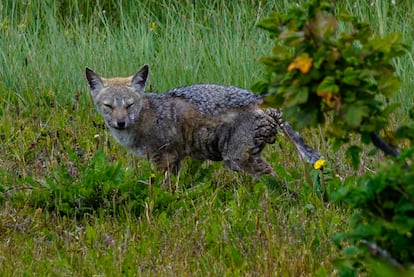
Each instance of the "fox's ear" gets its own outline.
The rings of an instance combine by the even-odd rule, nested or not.
[[[148,76],[149,69],[148,65],[144,65],[134,76],[131,83],[132,87],[140,91],[144,91],[146,83]]]
[[[101,90],[104,86],[102,79],[91,69],[87,67],[86,66],[85,74],[86,72],[86,77],[88,81],[89,86],[92,93],[94,95]]]

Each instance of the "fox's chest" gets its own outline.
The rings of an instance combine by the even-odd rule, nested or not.
[[[146,150],[145,152],[146,147],[145,145],[141,145],[136,143],[136,137],[133,131],[131,130],[126,129],[120,130],[113,128],[109,128],[115,140],[120,144],[125,147],[126,147],[127,151],[136,155],[140,157],[145,157],[146,155],[145,156]]]

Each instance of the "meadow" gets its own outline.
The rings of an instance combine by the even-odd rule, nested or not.
[[[193,83],[213,83],[248,88],[263,76],[264,70],[258,59],[272,50],[272,39],[255,25],[272,11],[285,12],[292,1],[172,1],[168,0],[118,1],[27,1],[7,0],[0,3],[0,276],[319,276],[336,275],[335,260],[340,251],[331,241],[333,236],[348,229],[348,218],[353,212],[344,205],[330,201],[313,188],[304,173],[307,166],[313,179],[320,174],[300,160],[293,146],[283,135],[278,136],[276,144],[266,147],[264,155],[277,172],[277,178],[263,177],[256,181],[244,174],[230,171],[217,162],[199,163],[188,159],[179,177],[173,178],[173,188],[167,191],[160,188],[164,175],[156,171],[149,161],[131,156],[112,139],[92,104],[84,74],[86,65],[104,76],[128,76],[135,73],[144,63],[151,67],[148,89],[158,92]],[[405,43],[412,44],[414,3],[410,1],[344,1],[337,1],[338,10],[342,9],[370,23],[378,33],[401,32]],[[360,169],[355,171],[349,166],[342,149],[334,154],[322,128],[300,130],[308,142],[322,153],[337,175],[343,178],[373,171],[382,161],[382,157],[365,155]],[[395,127],[408,120],[407,109],[414,104],[412,76],[414,72],[412,51],[394,63],[403,83],[396,98],[403,106],[394,114],[391,125]]]

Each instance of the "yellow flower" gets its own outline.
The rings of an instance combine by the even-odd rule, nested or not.
[[[339,94],[335,94],[329,91],[327,92],[317,92],[317,95],[324,99],[324,103],[330,108],[333,108],[340,109],[341,99]]]
[[[307,74],[310,70],[312,66],[313,62],[313,59],[309,57],[310,56],[306,53],[302,53],[302,54],[296,57],[293,61],[288,67],[287,71],[291,71],[294,69],[299,69],[299,71],[303,74]]]
[[[316,161],[313,166],[314,166],[314,169],[322,169],[325,163],[325,160],[321,159],[320,159]]]
[[[8,30],[9,26],[9,21],[7,18],[6,20],[2,22],[0,20],[0,30]]]
[[[156,23],[154,22],[152,22],[150,28],[151,31],[155,31],[156,27]]]
[[[151,173],[150,176],[151,179],[153,179],[157,176],[153,173]]]

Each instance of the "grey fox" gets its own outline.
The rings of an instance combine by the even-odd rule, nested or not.
[[[231,169],[237,171],[244,171],[255,177],[265,174],[275,175],[273,169],[261,156],[261,152],[266,144],[271,144],[275,142],[275,136],[279,126],[291,137],[303,158],[312,163],[319,159],[320,154],[306,144],[287,122],[282,122],[281,112],[277,109],[261,109],[262,97],[254,94],[250,91],[236,87],[210,84],[199,84],[173,89],[164,94],[144,93],[149,69],[145,64],[135,75],[130,77],[105,79],[100,77],[90,69],[86,67],[86,74],[94,104],[103,117],[107,126],[115,139],[129,151],[137,155],[150,158],[160,170],[177,174],[180,168],[180,161],[188,156],[198,160],[205,160],[222,161]]]

